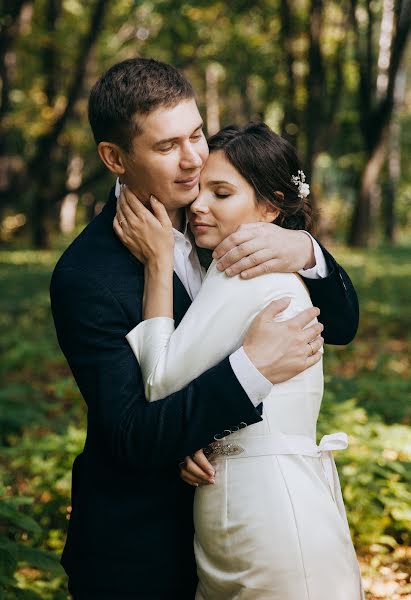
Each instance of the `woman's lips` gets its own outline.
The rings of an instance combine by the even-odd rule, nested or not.
[[[208,232],[210,228],[212,228],[216,226],[204,223],[190,223],[191,228],[194,234],[195,233],[196,234]]]
[[[191,189],[195,187],[199,183],[199,179],[200,175],[199,174],[195,176],[195,177],[183,180],[176,181],[175,183],[187,189]]]

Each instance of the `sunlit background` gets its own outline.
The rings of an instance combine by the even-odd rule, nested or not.
[[[361,563],[368,600],[411,598],[411,385],[410,381],[411,199],[411,50],[410,44],[411,0],[303,0],[205,1],[10,0],[0,7],[0,346],[2,354],[0,368],[0,599],[21,599],[64,600],[66,580],[58,562],[70,513],[71,463],[84,442],[85,413],[82,400],[57,345],[49,311],[48,284],[52,268],[67,243],[101,210],[113,181],[100,164],[87,120],[87,99],[91,85],[111,64],[136,55],[161,59],[182,69],[194,84],[208,135],[228,124],[262,119],[297,146],[317,212],[317,234],[351,274],[360,296],[361,324],[357,340],[347,348],[326,348],[326,392],[318,433],[344,429],[350,435],[350,449],[337,457],[351,529]]]

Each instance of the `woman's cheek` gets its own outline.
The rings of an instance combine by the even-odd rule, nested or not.
[[[231,207],[229,202],[224,207],[220,212],[220,216],[218,219],[220,223],[220,228],[225,237],[233,232],[236,228],[235,224],[237,220],[235,207]]]

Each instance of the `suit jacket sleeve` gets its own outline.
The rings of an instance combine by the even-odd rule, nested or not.
[[[359,308],[357,295],[349,277],[343,268],[339,265],[328,251],[320,243],[329,271],[328,277],[321,279],[315,279],[303,278],[310,293],[313,304],[321,310],[319,320],[324,326],[323,336],[326,343],[340,345],[347,344],[353,340],[358,329],[359,319]]]
[[[77,268],[55,269],[51,283],[51,303],[58,339],[82,394],[88,406],[88,434],[98,438],[99,443],[114,459],[137,468],[145,468],[174,464],[196,450],[209,444],[215,434],[231,428],[243,421],[250,425],[261,420],[260,412],[253,405],[236,378],[227,359],[207,371],[180,391],[154,403],[146,403],[140,369],[126,338],[130,324],[120,304],[102,282],[95,281]]]

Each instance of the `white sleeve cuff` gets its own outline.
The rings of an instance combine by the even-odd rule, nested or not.
[[[261,374],[248,357],[243,348],[241,347],[229,357],[231,366],[236,377],[253,404],[257,406],[269,395],[273,387],[270,381],[268,380]]]
[[[317,241],[312,237],[310,233],[304,231],[311,239],[313,246],[314,254],[316,263],[315,266],[309,269],[303,269],[298,272],[303,277],[311,279],[320,279],[328,277],[328,268],[325,259],[324,255]]]

